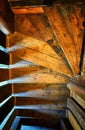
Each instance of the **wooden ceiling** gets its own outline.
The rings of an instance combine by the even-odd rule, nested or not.
[[[69,78],[75,75],[76,75],[77,77],[80,72],[80,65],[82,46],[82,42],[83,38],[84,28],[82,24],[85,19],[85,4],[83,4],[84,1],[75,0],[76,4],[74,4],[74,1],[69,1],[65,0],[65,5],[63,3],[64,1],[54,1],[54,3],[50,6],[39,6],[39,3],[35,8],[33,1],[31,0],[31,3],[29,7],[28,4],[30,3],[26,0],[22,1],[29,3],[24,5],[23,6],[20,4],[21,0],[17,1],[18,0],[9,0],[9,3],[12,10],[14,14],[15,20],[15,26],[14,33],[8,36],[8,42],[7,44],[9,48],[9,52],[11,55],[11,63],[14,64],[18,62],[22,59],[24,63],[25,60],[28,65],[30,61],[33,65],[34,66],[27,66],[22,69],[23,68],[17,68],[19,69],[13,68],[11,71],[11,78],[14,78],[22,76],[26,74],[28,79],[29,75],[33,83],[37,82],[43,83],[41,82],[50,83],[67,83]],[[83,68],[81,71],[85,76],[85,61],[84,59]],[[43,0],[41,5],[44,5]],[[30,80],[26,80],[27,83]],[[41,1],[36,1],[39,2]]]
[[[82,45],[83,33],[83,29],[84,29],[82,25],[83,21],[85,21],[85,13],[84,8],[85,10],[85,5],[68,5],[70,4],[61,5],[53,4],[52,6],[48,7],[34,7],[26,8],[24,8],[28,10],[27,14],[25,11],[23,14],[22,10],[20,13],[19,10],[21,8],[12,8],[15,14],[15,33],[9,37],[10,41],[10,46],[13,46],[17,44],[15,43],[19,43],[19,45],[25,47],[22,49],[16,50],[12,53],[14,58],[16,54],[20,59],[22,59],[37,64],[36,69],[40,66],[47,68],[45,71],[47,73],[46,77],[50,77],[47,75],[53,74],[54,77],[57,73],[56,80],[54,79],[54,82],[59,82],[61,78],[60,77],[67,79],[66,77],[70,77],[76,75],[78,75],[80,71],[80,62]],[[17,75],[18,78],[18,71],[14,72],[16,70],[12,71],[13,75]],[[42,75],[43,74],[39,74],[45,72],[41,70],[38,75]],[[52,83],[52,77],[49,78],[51,79],[49,82],[51,81]],[[28,72],[25,69],[24,72]],[[37,12],[36,9],[39,11],[41,12]],[[21,70],[21,74],[22,76],[22,72]],[[45,75],[44,73],[43,78]],[[18,42],[21,41],[21,43]]]

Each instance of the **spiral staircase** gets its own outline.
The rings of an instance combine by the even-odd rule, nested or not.
[[[85,122],[84,124],[85,118],[85,98],[84,94],[85,90],[84,87],[85,79],[84,81],[85,69],[85,60],[84,55],[85,47],[84,43],[85,43],[84,33],[85,29],[84,30],[85,18],[85,4],[57,4],[55,3],[51,6],[46,6],[33,7],[28,9],[28,13],[20,12],[18,9],[11,5],[11,8],[14,13],[15,25],[14,32],[9,35],[5,36],[4,34],[0,33],[1,38],[0,43],[1,43],[0,54],[1,55],[0,62],[1,60],[0,67],[1,78],[0,83],[1,98],[0,113],[0,124],[1,122],[0,130],[36,130],[40,129],[45,130],[84,130]],[[76,117],[76,112],[78,109],[78,117]],[[8,1],[11,3],[11,0]],[[35,8],[35,10],[32,9]]]

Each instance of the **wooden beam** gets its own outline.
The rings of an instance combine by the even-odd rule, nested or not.
[[[34,7],[30,7],[26,8],[12,8],[13,13],[16,14],[37,14],[44,13],[43,9],[41,8],[43,7],[38,7],[32,8]]]
[[[83,22],[84,30],[83,41],[82,45],[81,54],[80,66],[80,70],[79,75],[83,75],[84,62],[85,54],[84,55],[85,51],[85,21]]]
[[[3,33],[7,35],[11,33],[13,33],[14,29],[14,19],[13,12],[11,10],[7,0],[0,0],[0,29]]]

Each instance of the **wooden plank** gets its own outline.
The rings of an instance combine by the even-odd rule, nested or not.
[[[6,35],[7,35],[14,32],[14,17],[9,5],[8,1],[6,0],[1,0],[0,3],[1,7],[0,5],[0,28],[2,32]],[[12,24],[11,25],[11,23],[12,23]]]
[[[72,112],[74,116],[78,122],[80,126],[81,126],[83,130],[85,129],[85,114],[84,110],[79,107],[78,104],[77,104],[71,99],[69,99],[68,102],[68,107]]]
[[[14,54],[22,59],[24,59],[24,60],[33,62],[41,66],[43,66],[47,68],[52,69],[55,71],[57,71],[61,73],[63,73],[69,76],[71,75],[71,72],[70,71],[65,64],[59,57],[60,56],[55,55],[54,51],[52,51],[52,50],[45,42],[35,39],[31,37],[25,39],[21,42],[20,42],[18,46],[21,46],[22,49],[17,50],[13,52]],[[17,34],[19,33],[15,33],[14,37],[16,38],[16,34],[19,35]],[[22,34],[22,38],[24,38],[23,36]],[[12,41],[14,42],[13,39]],[[31,43],[32,41],[32,45]],[[30,42],[30,46],[29,44]],[[47,49],[48,47],[48,51]],[[24,52],[24,56],[23,54]]]
[[[18,15],[20,14],[16,15],[15,16],[15,30],[16,32],[20,32],[20,33],[25,35],[26,37],[29,36],[30,36],[36,39],[40,39],[41,41],[41,37],[39,33],[36,29],[35,27],[34,29],[34,27],[25,14],[23,15]],[[17,36],[17,40],[21,40],[18,38]],[[12,40],[12,45],[14,43]],[[12,46],[11,44],[10,46]],[[21,23],[22,23],[22,24],[21,25]],[[12,38],[13,38],[13,37],[12,36]],[[10,44],[10,43],[9,42],[9,44]]]
[[[19,83],[21,84],[15,84],[13,85],[14,89],[14,93],[16,94],[24,92],[30,92],[38,90],[48,90],[48,91],[52,88],[57,89],[58,88],[59,90],[59,87],[61,92],[61,90],[64,91],[62,90],[66,88],[66,91],[68,91],[68,97],[69,95],[69,91],[66,87],[66,84],[61,83],[57,84],[47,84],[49,83],[45,84],[44,83],[42,84],[43,83],[39,84],[33,83],[25,84]],[[56,97],[55,96],[55,98],[56,98]]]
[[[44,69],[46,68],[34,65],[31,66],[26,66],[25,68],[25,66],[17,68],[16,67],[12,69],[11,70],[11,79],[18,77],[24,76],[25,75],[29,75],[30,77],[31,74],[38,73],[44,71],[42,72],[47,72],[42,70],[46,70]]]
[[[69,80],[69,78],[59,73],[51,72],[49,71],[51,70],[45,69],[41,69],[41,67],[39,67],[33,66],[35,67],[24,68],[12,69],[11,72],[11,79],[13,79],[9,82],[16,83],[22,83],[20,82],[25,83],[67,83]]]
[[[55,57],[60,59],[63,63],[64,62],[64,63],[68,70],[70,71],[68,67],[66,66],[65,61],[63,61],[62,60],[52,49],[47,43],[40,40],[41,38],[41,36],[39,32],[37,31],[39,34],[35,34],[37,33],[35,31],[31,32],[27,31],[29,30],[32,31],[33,29],[32,30],[33,26],[30,26],[29,22],[30,23],[28,19],[24,16],[17,16],[19,17],[19,21],[17,20],[16,22],[18,21],[19,23],[16,23],[16,30],[17,31],[22,33],[23,34],[17,33],[16,33],[10,37],[9,37],[11,41],[10,40],[11,45],[14,45],[15,44],[15,40],[16,40],[17,44],[19,41],[23,41],[21,39],[25,40],[23,42],[25,43],[23,45],[29,46],[29,41],[31,43],[32,41],[32,44],[30,44],[33,49],[34,52],[34,50],[33,46],[35,46],[35,50],[38,51],[36,50],[41,51],[43,52],[41,53],[47,53],[45,54],[51,55]],[[24,24],[21,25],[21,21],[23,17],[24,17]],[[27,34],[30,36],[32,36],[28,38]],[[27,25],[27,27],[26,27],[22,25]],[[15,37],[18,35],[20,37]],[[35,39],[32,38],[33,36],[34,38]],[[66,68],[64,69],[65,71],[66,69]],[[32,27],[32,28],[28,28],[31,27]],[[24,34],[26,35],[21,35]],[[12,39],[16,39],[14,40]]]
[[[27,85],[29,84],[25,85],[27,84],[23,85],[25,84],[20,85],[16,84],[15,86],[14,84],[14,91],[15,95],[14,95],[16,98],[16,103],[19,107],[20,104],[20,107],[23,103],[23,105],[27,105],[29,109],[31,107],[32,109],[32,107],[36,109],[47,109],[45,108],[50,109],[65,109],[67,105],[67,99],[69,96],[69,91],[63,84],[59,85],[55,84],[33,84]],[[49,100],[48,98],[49,96]]]
[[[83,70],[83,74],[85,77],[85,57],[84,59]]]
[[[60,44],[63,49],[65,53],[66,58],[67,58],[69,63],[71,67],[73,72],[75,73],[73,74],[78,74],[79,70],[79,67],[75,67],[78,66],[77,59],[76,47],[73,39],[70,34],[68,30],[68,27],[67,27],[65,22],[64,19],[61,14],[63,12],[59,9],[61,9],[61,6],[54,6],[49,8],[48,7],[44,8],[45,13],[47,14],[48,18],[51,23],[52,27],[54,30],[59,40]],[[69,7],[68,8],[69,10]],[[68,10],[67,11],[68,13]]]
[[[48,110],[44,109],[46,110],[40,109],[42,110],[36,109],[37,110],[31,109],[27,109],[25,106],[24,109],[21,105],[21,107],[17,107],[18,111],[18,116],[22,116],[31,117],[36,117],[41,118],[39,117],[44,118],[54,118],[58,119],[65,118],[66,112],[65,114],[65,110],[50,110],[46,109]]]
[[[10,96],[12,93],[12,89],[11,85],[6,85],[1,87],[0,88],[0,103]]]
[[[33,62],[41,66],[45,67],[49,69],[52,69],[53,71],[61,73],[70,77],[71,76],[71,72],[70,71],[66,66],[64,63],[64,62],[61,61],[50,56],[46,54],[44,54],[41,52],[35,50],[35,49],[30,48],[26,47],[28,48],[23,49],[13,52],[13,53],[22,59],[24,59],[24,60]]]
[[[68,115],[67,115],[69,120],[71,124],[74,129],[74,130],[78,129],[76,130],[82,130],[82,129],[77,121],[71,112],[71,111],[68,110],[67,114],[68,113]]]
[[[40,14],[45,12],[43,10],[42,7],[38,7],[32,8],[34,7],[31,7],[27,8],[11,8],[14,14],[19,14],[17,15],[22,14]]]
[[[84,86],[78,84],[79,82],[80,81],[73,83],[71,81],[68,85],[68,88],[73,91],[80,97],[84,100],[85,100],[85,91]],[[81,83],[82,83],[82,82],[81,81]],[[83,85],[84,85],[84,84],[83,83]]]
[[[4,120],[7,115],[12,109],[14,106],[14,98],[12,96],[7,102],[0,107],[0,123]],[[9,108],[9,106],[10,106],[10,107]]]
[[[27,17],[31,22],[36,29],[40,34],[43,40],[47,42],[47,44],[49,44],[56,54],[57,55],[60,57],[61,57],[61,58],[67,65],[68,68],[69,66],[67,60],[60,45],[58,40],[55,34],[52,29],[51,24],[50,26],[50,22],[47,17],[46,14],[39,14],[35,15],[27,15]],[[35,22],[36,21],[38,22]]]
[[[19,128],[20,130],[20,125],[21,127],[22,130],[24,125],[25,130],[26,129],[36,129],[34,128],[39,129],[54,129],[58,130],[56,129],[60,128],[60,120],[54,118],[50,119],[46,118],[42,119],[44,118],[31,118],[25,117],[21,117],[20,123],[19,125],[18,130]],[[20,124],[22,124],[23,122],[23,126],[21,126]],[[36,119],[36,123],[35,121]],[[36,128],[36,126],[37,126],[37,127]]]
[[[79,103],[82,107],[83,108],[85,109],[85,100],[79,96],[73,91],[71,91],[70,94],[71,97],[74,98],[75,101]]]
[[[59,110],[67,108],[66,107],[66,99],[65,98],[63,99],[64,98],[60,99],[62,98],[56,100],[50,99],[45,99],[34,97],[16,97],[16,105],[19,106],[23,106],[21,105],[28,106],[28,109],[32,108],[37,109],[47,109],[54,110],[59,109]],[[49,96],[50,98],[50,95]]]
[[[24,96],[28,97],[28,96],[31,96],[31,97],[42,97],[42,98],[47,98],[49,96],[49,98],[51,98],[51,99],[57,99],[57,98],[65,98],[65,99],[69,97],[69,92],[68,89],[65,88],[49,88],[48,86],[47,88],[37,88],[35,89],[35,86],[34,89],[33,88],[31,89],[32,88],[28,89],[28,91],[25,90],[24,92],[19,93],[15,94],[16,96],[22,96],[23,98]],[[23,86],[22,86],[23,87]],[[29,86],[28,87],[29,87]],[[19,88],[18,88],[19,89]],[[18,91],[19,91],[19,90]],[[60,92],[61,92],[61,93]],[[25,94],[25,95],[24,95]],[[44,96],[44,97],[43,97]]]
[[[84,10],[83,6],[79,6],[75,5],[77,6],[74,5],[70,6],[72,5],[68,6],[69,5],[65,6],[66,5],[63,6],[62,5],[59,9],[61,13],[61,15],[66,25],[68,32],[73,40],[74,40],[76,52],[77,58],[77,66],[80,67],[80,66],[81,51],[80,51],[82,48],[82,44],[83,32],[83,28],[82,24],[84,20],[84,14],[83,16]],[[82,10],[82,14],[81,15],[81,10]],[[82,28],[82,32],[81,30]],[[79,13],[76,13],[77,12]],[[81,16],[81,19],[80,17]]]

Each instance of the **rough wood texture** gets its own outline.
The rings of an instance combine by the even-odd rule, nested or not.
[[[58,40],[56,36],[56,35],[52,29],[52,28],[48,19],[46,15],[47,14],[39,14],[41,15],[38,14],[36,15],[27,15],[27,17],[30,21],[32,24],[40,34],[42,39],[42,40],[46,41],[49,46],[51,46],[51,47],[58,56],[62,58],[62,60],[66,63],[67,67],[69,67],[68,62],[63,52],[62,48],[61,48]],[[35,22],[36,21],[38,22]]]
[[[68,110],[68,118],[72,125],[74,129],[75,130],[82,130],[82,129],[77,121],[71,112],[71,111]]]
[[[68,107],[72,112],[74,116],[78,122],[80,126],[81,126],[83,130],[85,129],[85,113],[83,109],[80,109],[82,108],[77,105],[79,104],[77,104],[71,99],[69,99],[68,102]]]
[[[33,109],[31,108],[42,110],[40,109],[47,110],[61,110],[66,108],[66,102],[68,102],[64,99],[53,100],[49,99],[51,100],[47,99],[38,98],[34,97],[36,98],[32,97],[16,97],[16,105],[19,106],[25,105],[23,106],[28,106],[28,109]]]
[[[7,35],[14,32],[14,17],[9,5],[7,0],[0,0],[0,29],[3,33]]]
[[[71,91],[72,90],[73,91],[79,96],[83,99],[85,100],[85,77],[84,77],[80,76],[82,77],[76,78],[76,77],[71,79],[71,81],[68,85],[68,87],[70,90]]]
[[[33,97],[31,96],[35,97],[36,96],[43,97],[43,93],[45,97],[45,93],[46,95],[46,97],[48,97],[50,93],[56,100],[57,96],[56,95],[60,96],[58,97],[66,96],[64,97],[69,97],[69,91],[66,87],[66,84],[61,83],[57,84],[52,84],[54,83],[50,84],[41,84],[43,83],[38,84],[34,83],[36,84],[31,83],[29,84],[14,84],[14,92],[15,94],[19,94],[19,93],[23,94],[24,91],[26,93],[27,92],[29,96]],[[57,91],[61,91],[61,94],[59,93],[54,92]],[[65,96],[65,90],[67,94]],[[51,92],[52,89],[52,94]],[[38,91],[40,92],[37,92]]]
[[[53,7],[47,8],[44,9],[52,26],[52,27],[55,32],[57,36],[61,46],[63,49],[67,59],[68,59],[68,63],[69,63],[71,68],[74,73],[74,74],[78,74],[79,70],[79,63],[80,57],[81,43],[82,35],[81,31],[82,27],[82,23],[84,19],[83,13],[80,11],[82,11],[80,7],[78,6],[56,6],[54,5]],[[78,12],[77,14],[75,13]],[[76,29],[76,33],[75,31]],[[75,35],[76,34],[78,35]]]
[[[70,97],[71,97],[77,102],[81,105],[79,106],[83,106],[81,107],[85,109],[85,100],[83,99],[79,96],[73,91],[71,89],[70,93]]]
[[[69,98],[69,91],[66,87],[65,85],[61,84],[62,85],[58,84],[35,84],[31,83],[33,84],[21,84],[17,85],[19,84],[14,85],[14,90],[15,96],[17,96],[24,97],[24,93],[26,97],[33,97],[38,98],[36,97],[40,98],[39,97],[43,99],[45,98],[46,100],[49,95],[49,99],[56,99],[54,100],[61,99],[65,99],[65,101],[68,96]],[[62,91],[61,92],[61,93],[58,92]]]
[[[24,35],[22,35],[21,38],[19,37],[20,39],[18,40],[21,41],[20,43],[18,45],[19,49],[20,47],[21,49],[14,50],[13,54],[14,54],[22,59],[25,59],[23,60],[34,62],[34,63],[47,68],[53,70],[53,71],[61,73],[66,75],[69,76],[71,75],[71,71],[67,67],[60,57],[56,54],[54,52],[50,46],[44,42],[30,37],[27,38],[22,37]],[[18,33],[15,33],[15,36],[14,36],[16,40],[17,40],[16,38],[18,35]],[[17,42],[18,43],[18,41],[14,41],[12,40],[13,42]],[[21,39],[23,38],[22,42]],[[11,41],[10,42],[12,43]]]
[[[64,118],[66,113],[65,114],[65,110],[52,110],[54,111],[50,110],[46,109],[48,110],[44,109],[46,110],[41,109],[43,110],[39,110],[35,109],[37,110],[32,109],[28,109],[24,107],[22,110],[22,107],[19,107],[18,110],[18,114],[19,116],[32,117],[36,117],[41,118],[39,117],[46,118],[56,118],[57,119]]]

